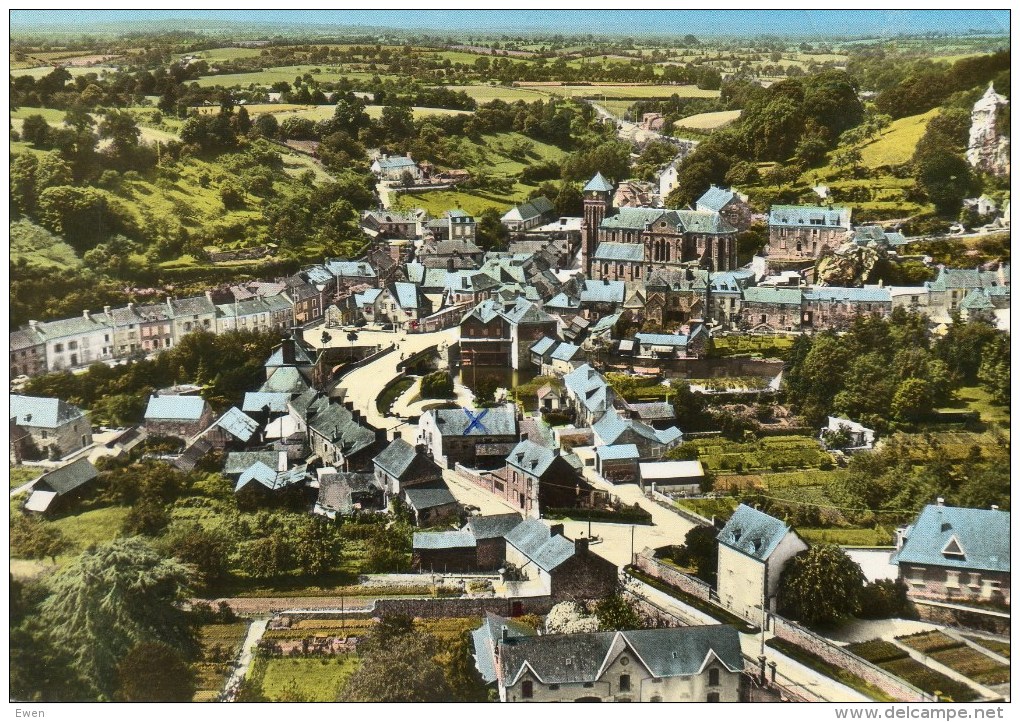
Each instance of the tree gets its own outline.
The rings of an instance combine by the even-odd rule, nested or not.
[[[639,629],[643,627],[640,617],[632,605],[617,592],[611,596],[600,599],[595,606],[595,614],[598,621],[599,631],[619,631]]]
[[[564,181],[560,186],[559,190],[556,195],[554,201],[558,215],[565,217],[572,217],[581,216],[583,209],[583,195],[579,187],[573,183]]]
[[[305,575],[314,577],[324,575],[334,570],[341,560],[341,540],[337,526],[325,518],[317,516],[309,516],[304,519],[298,533],[295,546],[297,562]]]
[[[20,514],[13,521],[10,531],[10,544],[12,553],[20,557],[35,559],[42,559],[49,558],[56,565],[56,556],[69,548],[70,542],[58,528],[40,520]]]
[[[779,581],[778,606],[779,613],[812,626],[829,626],[860,611],[860,600],[865,578],[860,566],[836,545],[827,544],[812,547],[796,555],[784,569]]]
[[[165,555],[174,557],[195,569],[195,583],[203,587],[208,587],[225,578],[228,573],[228,559],[234,545],[233,541],[227,533],[218,529],[207,529],[197,522],[173,523],[158,543],[158,547]]]
[[[894,419],[905,422],[916,422],[922,420],[931,414],[933,406],[933,388],[931,383],[925,379],[919,378],[907,378],[898,386],[892,400],[891,409]]]
[[[440,370],[424,376],[421,382],[421,394],[423,398],[449,398],[453,396],[454,392],[454,384],[453,379],[449,372],[444,370]]]
[[[697,577],[711,584],[715,584],[717,575],[718,555],[718,546],[715,539],[716,535],[714,528],[696,525],[685,535],[684,544],[680,549],[676,561],[684,566],[693,567]]]
[[[484,250],[502,250],[506,248],[509,237],[509,230],[501,223],[501,214],[497,209],[489,207],[480,214],[476,228],[477,236],[480,247]]]
[[[119,157],[123,157],[137,149],[140,135],[140,131],[134,118],[129,112],[116,110],[108,111],[99,125],[98,132],[100,138],[110,139],[113,151]]]
[[[21,153],[13,156],[10,165],[10,197],[13,210],[22,213],[32,213],[35,207],[37,190],[36,179],[39,162],[35,155],[31,153]]]
[[[219,193],[222,202],[225,208],[229,210],[241,208],[244,206],[245,198],[244,190],[234,181],[227,181],[221,187]]]
[[[274,114],[269,113],[265,113],[257,116],[254,122],[254,132],[263,138],[274,139],[279,135],[280,129],[279,123]]]
[[[244,572],[254,579],[263,580],[275,578],[292,567],[294,559],[294,550],[290,542],[276,530],[261,538],[257,539],[242,544],[240,548],[241,566]]]
[[[340,691],[338,700],[348,702],[448,702],[453,697],[443,669],[435,658],[442,650],[436,639],[430,635],[413,629],[409,632],[390,636],[384,643],[374,643],[369,645],[358,674],[349,676]]]
[[[404,170],[401,174],[400,179],[400,183],[401,187],[406,188],[412,188],[415,184],[415,179],[413,175],[408,170]]]
[[[50,126],[43,116],[38,114],[34,114],[25,118],[23,122],[21,135],[24,141],[30,143],[37,148],[44,148],[49,146]]]
[[[982,358],[977,375],[981,386],[991,394],[993,403],[1005,406],[1009,406],[1011,385],[1010,380],[1010,340],[1008,335],[998,334],[994,339],[986,344],[982,353]]]
[[[142,537],[118,538],[86,552],[54,577],[51,594],[41,606],[40,615],[50,630],[50,635],[72,654],[76,672],[100,694],[111,696],[117,688],[117,665],[137,643],[148,641],[161,642],[184,654],[192,654],[196,648],[194,636],[185,613],[178,606],[189,594],[189,571],[177,561],[161,557]]]
[[[146,496],[133,505],[124,520],[122,527],[122,532],[128,535],[143,535],[153,537],[158,535],[166,528],[170,521],[170,515],[165,505],[153,497]]]
[[[142,642],[131,649],[118,666],[119,687],[116,698],[130,702],[191,702],[196,690],[195,673],[180,652],[165,644],[157,642]]]

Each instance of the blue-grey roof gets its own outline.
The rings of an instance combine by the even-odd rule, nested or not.
[[[168,303],[171,313],[174,318],[181,318],[187,316],[215,315],[216,307],[206,295],[179,299],[168,299]]]
[[[172,420],[195,421],[200,419],[207,403],[199,396],[150,396],[144,418],[148,420]]]
[[[394,478],[400,479],[414,461],[417,454],[416,448],[402,439],[398,438],[394,440],[373,459],[373,463]]]
[[[361,293],[355,294],[355,303],[359,308],[364,306],[373,304],[382,292],[382,289],[376,288],[370,288]]]
[[[564,309],[578,309],[580,306],[580,301],[571,297],[564,293],[559,293],[550,300],[545,303],[545,308]]]
[[[729,203],[733,200],[736,195],[732,190],[720,188],[712,184],[709,189],[696,201],[696,207],[703,207],[716,212],[720,211]]]
[[[277,488],[277,473],[275,469],[270,467],[261,461],[256,461],[247,469],[243,471],[235,485],[234,491],[237,492],[253,481],[260,483],[265,487],[272,490]]]
[[[563,381],[568,390],[589,410],[593,412],[604,411],[608,406],[611,392],[604,378],[593,368],[589,364],[585,364],[564,376]]]
[[[502,514],[482,516],[473,516],[468,519],[465,529],[471,533],[476,540],[485,539],[501,538],[505,536],[523,521],[521,515],[517,513]]]
[[[540,355],[545,355],[548,351],[554,347],[558,340],[545,336],[544,336],[533,344],[530,349],[531,352]]]
[[[225,459],[223,473],[227,475],[236,475],[242,473],[256,463],[260,462],[273,469],[277,468],[281,452],[269,450],[261,451],[236,451],[228,452]]]
[[[565,342],[558,345],[550,358],[554,360],[567,361],[571,361],[579,354],[581,350],[579,346]]]
[[[269,407],[270,412],[287,412],[288,403],[292,396],[290,393],[264,392],[246,392],[244,398],[242,406],[242,410],[246,412],[261,412],[265,407]]]
[[[496,645],[502,638],[504,629],[508,638],[535,636],[535,631],[513,620],[496,615],[491,612],[487,612],[482,624],[479,628],[472,631],[474,654],[477,669],[486,683],[496,682],[497,675],[494,651]]]
[[[792,533],[790,528],[782,521],[741,503],[716,537],[719,542],[731,548],[762,561],[766,561],[788,532]]]
[[[557,456],[553,450],[537,444],[530,440],[526,439],[518,443],[507,458],[508,464],[536,477],[541,477],[548,469]]]
[[[770,226],[811,227],[847,227],[850,219],[850,209],[842,207],[792,206],[778,205],[771,208],[768,221]]]
[[[505,685],[510,686],[517,683],[524,671],[529,668],[542,684],[592,683],[598,681],[607,666],[620,654],[630,652],[654,678],[690,677],[700,673],[706,662],[714,657],[731,672],[739,672],[744,668],[739,635],[735,628],[727,625],[699,626],[623,631],[545,635],[514,638],[500,644],[500,666]]]
[[[338,403],[331,403],[327,397],[323,397],[315,402],[316,413],[308,419],[308,427],[341,449],[343,454],[349,457],[375,444],[376,436],[374,432],[355,421],[350,410]]]
[[[44,344],[45,340],[41,333],[29,327],[10,331],[9,337],[9,345],[11,351],[21,350],[30,348]]]
[[[600,228],[611,229],[633,230],[640,231],[664,218],[671,228],[679,226],[679,217],[676,211],[671,210],[636,207],[624,207],[619,209],[616,214],[608,216],[601,221]]]
[[[744,288],[753,283],[754,277],[754,271],[739,269],[730,271],[714,272],[710,275],[710,286],[713,292],[739,292]]]
[[[625,281],[599,280],[586,279],[583,288],[580,293],[580,299],[582,303],[586,302],[593,303],[603,302],[608,303],[623,303],[625,295]]]
[[[260,388],[259,392],[300,394],[309,388],[309,384],[295,366],[278,367]]]
[[[598,171],[595,176],[586,184],[583,190],[585,191],[608,192],[613,192],[613,185]]]
[[[103,330],[112,329],[112,325],[103,314],[93,314],[88,318],[81,316],[39,323],[36,328],[37,333],[47,340],[69,336],[80,335]]]
[[[463,408],[449,409],[437,409],[425,412],[434,415],[438,429],[445,436],[517,436],[516,407],[512,404],[484,409],[472,410]]]
[[[478,319],[483,323],[487,324],[498,317],[503,318],[501,310],[496,302],[490,299],[487,299],[480,302],[465,315],[463,321],[472,316]]]
[[[263,366],[268,367],[280,367],[288,365],[314,365],[314,362],[302,343],[298,341],[293,341],[294,353],[294,359],[293,363],[288,363],[284,361],[284,352],[283,345],[276,347]]]
[[[508,211],[502,218],[503,222],[519,220],[524,221],[533,219],[547,213],[555,211],[555,207],[552,202],[543,196],[541,196],[528,202],[515,206]]]
[[[768,304],[791,305],[801,306],[802,298],[802,290],[799,288],[781,288],[752,286],[745,289],[743,293],[743,297],[746,302],[752,302]]]
[[[640,344],[648,344],[662,346],[686,347],[688,344],[689,336],[681,334],[660,334],[638,333],[634,335]]]
[[[700,211],[678,210],[676,213],[683,231],[688,233],[711,234],[731,234],[738,230],[729,224],[723,216],[714,211]]]
[[[622,315],[622,312],[619,313],[603,316],[590,328],[590,334],[595,335],[611,329],[614,327]]]
[[[512,324],[549,322],[556,320],[543,310],[538,304],[523,298],[519,297],[513,307],[506,310],[503,314]]]
[[[667,444],[682,438],[682,433],[676,426],[661,430],[656,429],[636,419],[624,419],[615,409],[611,409],[591,426],[592,430],[605,445],[614,445],[626,432],[630,431],[647,440],[661,444]]]
[[[1000,572],[1010,573],[1010,511],[979,509],[927,505],[906,532],[906,540],[901,549],[892,557],[892,562]]]
[[[639,262],[644,260],[644,245],[639,243],[603,242],[598,245],[593,258],[599,261],[618,261]]]
[[[623,444],[619,445],[612,445],[600,446],[596,448],[596,453],[599,458],[603,460],[610,460],[633,459],[639,458],[640,454],[635,444]]]
[[[460,531],[426,532],[417,532],[413,533],[412,545],[413,549],[440,549],[473,548],[477,546],[475,538],[470,532],[460,530]]]
[[[470,219],[474,217],[462,209],[456,208],[446,211],[445,215],[450,218],[465,218]]]
[[[389,286],[390,292],[402,309],[417,309],[421,307],[422,296],[417,286],[412,283],[406,282],[395,282]]]
[[[529,519],[524,521],[509,532],[506,536],[507,542],[512,545],[544,571],[548,572],[554,569],[574,555],[575,551],[574,544],[561,535],[552,536],[549,527],[539,520]]]
[[[31,427],[55,429],[68,423],[84,417],[80,409],[59,399],[25,396],[11,394],[10,399],[10,418],[14,418],[16,423],[23,427]]]
[[[85,458],[81,458],[75,461],[42,475],[37,481],[34,488],[40,491],[42,486],[47,486],[59,495],[73,490],[94,479],[98,476],[98,470]]]
[[[411,158],[404,156],[393,156],[389,157],[376,159],[381,169],[391,170],[394,169],[415,167],[415,163]]]
[[[246,442],[252,437],[259,427],[259,424],[236,407],[231,407],[217,420],[216,425],[222,428],[240,440]]]
[[[315,265],[304,269],[302,272],[309,282],[317,286],[325,285],[331,282],[335,276],[323,265]]]
[[[413,509],[420,511],[427,509],[456,504],[457,500],[445,486],[431,487],[412,487],[402,490],[407,502]]]
[[[974,310],[989,310],[995,308],[984,289],[977,288],[970,290],[965,298],[960,305],[961,309]]]
[[[888,290],[884,288],[822,287],[815,287],[803,290],[803,297],[804,301],[845,302],[849,303],[862,302],[881,302],[891,303],[891,296]]]

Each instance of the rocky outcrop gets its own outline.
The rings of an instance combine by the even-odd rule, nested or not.
[[[872,270],[879,261],[887,255],[885,249],[873,241],[864,246],[851,242],[843,244],[835,252],[820,259],[816,268],[816,283],[829,286],[846,287],[861,287],[868,279]]]
[[[1010,142],[1007,128],[999,128],[997,118],[1000,109],[1008,105],[1008,99],[996,93],[991,83],[987,90],[974,106],[972,112],[972,121],[966,157],[971,166],[979,170],[999,176],[1007,176],[1010,172]]]

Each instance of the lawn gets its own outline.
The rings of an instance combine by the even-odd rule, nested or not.
[[[738,356],[746,356],[758,358],[776,358],[793,345],[795,337],[786,335],[759,335],[745,336],[729,335],[729,336],[712,337],[709,355],[715,357]]]
[[[446,86],[449,90],[463,92],[480,104],[484,104],[496,100],[512,103],[521,100],[529,103],[539,100],[546,100],[550,97],[550,93],[539,89],[529,89],[514,87],[486,85],[456,85]]]
[[[620,99],[627,98],[645,99],[656,98],[669,98],[673,96],[701,98],[718,98],[721,92],[717,90],[703,90],[694,85],[612,84],[570,85],[548,85],[520,83],[518,87],[529,89],[539,89],[547,93],[555,94],[570,98]]]
[[[729,470],[745,472],[787,469],[816,469],[823,464],[830,461],[829,455],[821,449],[817,440],[810,436],[777,436],[746,442],[729,441],[719,438],[693,439],[684,445],[698,448],[698,457],[706,468],[712,471]]]
[[[201,659],[193,663],[192,667],[196,674],[196,693],[192,701],[201,702],[215,701],[222,689],[231,671],[231,664],[238,654],[247,633],[248,623],[244,621],[226,624],[209,624],[201,626],[198,633],[201,647]]]
[[[11,466],[9,476],[10,488],[13,489],[22,485],[40,476],[45,471],[38,467],[16,466]]]
[[[810,544],[834,544],[839,546],[858,547],[868,547],[891,546],[894,540],[893,530],[882,526],[874,528],[816,528],[798,526],[796,530],[799,536]]]
[[[732,497],[715,498],[679,499],[674,502],[679,507],[684,508],[709,519],[715,518],[723,521],[728,520],[736,509],[739,501]]]
[[[63,68],[74,78],[92,73],[100,76],[106,73],[116,72],[117,68],[110,66],[72,67]],[[9,74],[13,77],[31,76],[37,80],[50,74],[55,69],[50,66],[42,66],[29,68],[11,69]]]
[[[59,530],[70,542],[70,549],[63,555],[57,557],[59,565],[65,563],[79,554],[91,545],[105,543],[119,536],[122,525],[129,511],[127,507],[107,507],[83,512],[78,514],[55,519],[47,522]]]
[[[280,81],[294,83],[295,79],[309,73],[319,82],[336,82],[345,77],[353,79],[362,78],[367,80],[377,74],[373,73],[350,72],[337,67],[310,64],[306,65],[285,66],[266,68],[261,71],[244,73],[212,75],[200,77],[195,81],[201,87],[221,86],[226,87],[247,87],[251,85],[266,87]],[[387,77],[379,73],[380,78]]]
[[[847,686],[876,701],[883,702],[893,702],[898,701],[876,687],[848,671],[833,665],[799,646],[782,639],[772,638],[767,641],[766,645],[825,676],[829,677]]]
[[[852,644],[847,647],[849,651],[867,660],[928,693],[939,696],[944,701],[964,702],[976,699],[978,695],[973,689],[925,666],[909,657],[907,653],[892,643],[880,640],[872,640],[867,642]]]
[[[245,58],[257,57],[261,55],[262,50],[257,48],[224,47],[204,50],[199,50],[188,53],[177,54],[175,57],[179,59],[185,56],[195,56],[210,63],[214,63],[220,61],[233,60]]]
[[[696,114],[680,119],[674,124],[674,128],[691,128],[697,130],[714,130],[730,123],[737,119],[741,115],[741,110],[731,110]]]
[[[293,657],[264,659],[259,666],[263,666],[261,677],[264,695],[271,701],[291,701],[332,702],[336,701],[340,689],[347,677],[358,669],[360,662],[355,655],[340,655],[333,657]]]
[[[416,378],[404,377],[386,388],[377,398],[376,402],[377,408],[380,414],[389,415],[391,407],[395,400],[416,383]]]
[[[483,211],[489,208],[497,208],[501,214],[524,198],[516,196],[499,196],[477,191],[440,190],[420,193],[400,193],[392,206],[398,210],[407,210],[415,208],[424,208],[432,217],[441,217],[447,210],[459,208],[476,217],[480,216]]]
[[[902,118],[892,122],[877,139],[861,147],[862,166],[869,168],[897,165],[910,161],[915,148],[925,131],[929,122],[940,112],[937,108],[923,114]]]
[[[992,404],[990,394],[980,386],[960,387],[956,392],[956,401],[949,406],[938,410],[941,411],[955,411],[964,410],[979,412],[982,422],[1000,424],[1008,427],[1010,422],[1010,408]]]
[[[982,685],[996,685],[1010,682],[1010,668],[971,648],[964,643],[937,631],[897,637],[898,641],[925,654],[940,663]]]

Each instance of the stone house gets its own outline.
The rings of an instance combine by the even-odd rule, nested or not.
[[[9,335],[10,375],[11,380],[22,375],[31,377],[45,373],[47,369],[46,352],[46,341],[42,335],[37,329],[38,321],[31,321],[28,327],[12,331]]]
[[[539,304],[518,296],[515,303],[503,313],[509,324],[510,340],[510,366],[517,371],[529,367],[530,359],[530,347],[543,336],[556,336],[557,319],[543,310]]]
[[[590,486],[578,474],[572,465],[554,450],[538,444],[527,438],[518,443],[506,458],[506,467],[503,473],[493,478],[491,491],[512,506],[519,509],[525,518],[539,519],[546,508],[577,507],[581,489],[590,490]]]
[[[532,584],[530,586],[557,601],[576,601],[601,598],[611,595],[617,584],[618,568],[612,563],[589,550],[588,539],[569,540],[563,535],[563,524],[554,524],[551,528],[538,519],[527,519],[506,534],[506,561]]]
[[[842,207],[784,206],[772,206],[769,216],[769,239],[767,249],[769,261],[793,261],[816,260],[829,251],[833,251],[848,240],[851,230],[851,209]]]
[[[413,537],[412,552],[412,567],[420,572],[442,571],[461,572],[475,571],[492,572],[500,568],[506,557],[506,542],[505,535],[522,522],[521,515],[514,513],[469,517],[466,525],[458,531],[430,532],[416,532]]]
[[[501,222],[510,232],[523,232],[552,221],[556,218],[556,209],[553,203],[541,195],[540,197],[513,207],[502,216]]]
[[[545,384],[538,389],[536,393],[538,412],[558,412],[566,408],[568,402],[565,390],[559,383],[555,384],[551,382]]]
[[[424,444],[427,453],[440,467],[452,469],[459,463],[472,468],[492,468],[503,465],[507,456],[518,441],[517,416],[515,404],[507,405],[475,410],[463,408],[428,410],[420,418],[416,444]]]
[[[482,302],[465,315],[460,325],[461,362],[463,366],[509,366],[512,347],[509,321],[502,312],[498,304],[490,299]]]
[[[443,217],[429,222],[428,226],[438,241],[446,241],[459,242],[465,250],[474,247],[475,251],[470,251],[471,255],[479,255],[478,262],[481,263],[481,251],[475,244],[477,236],[476,229],[476,220],[472,215],[461,209],[447,210]],[[448,255],[443,249],[448,247],[439,246],[438,255]],[[449,246],[450,250],[457,246]]]
[[[426,455],[423,446],[414,447],[400,438],[396,438],[373,459],[374,475],[376,481],[388,496],[399,496],[404,488],[426,484],[442,480],[442,469]]]
[[[450,491],[445,482],[440,481],[422,485],[404,488],[401,493],[401,498],[413,514],[416,526],[421,527],[435,526],[456,520],[460,513],[460,505]]]
[[[177,343],[185,335],[193,331],[204,330],[213,333],[217,333],[217,310],[212,298],[212,293],[207,290],[206,295],[182,299],[168,298],[167,303],[170,317],[173,321],[173,338]]]
[[[752,211],[748,203],[748,197],[731,189],[725,189],[712,185],[696,202],[695,210],[705,212],[712,212],[720,214],[725,221],[739,232],[747,230],[751,226]]]
[[[564,376],[563,380],[565,385],[569,404],[575,416],[575,423],[579,426],[590,426],[612,408],[614,393],[605,380],[605,378],[589,365],[585,364],[574,371]]]
[[[754,272],[749,270],[730,271],[714,273],[710,276],[708,296],[708,306],[704,318],[706,322],[711,322],[726,330],[735,330],[740,322],[740,314],[743,303],[743,291],[754,283]]]
[[[372,320],[379,323],[388,322],[401,329],[411,326],[416,326],[418,321],[431,313],[431,304],[420,288],[411,283],[398,281],[389,284],[378,294],[372,302],[373,316]]]
[[[172,326],[169,310],[164,304],[155,304],[139,306],[129,302],[126,307],[112,309],[108,306],[103,310],[113,328],[114,354],[121,357],[138,352],[152,352],[171,347],[173,343]]]
[[[795,331],[801,328],[803,292],[801,288],[783,288],[756,286],[744,289],[740,312],[740,320],[738,325],[744,330],[755,332],[773,333],[779,331]]]
[[[591,425],[596,446],[611,446],[633,444],[637,446],[641,459],[657,459],[674,447],[682,443],[683,433],[675,426],[660,430],[633,418],[625,418],[615,409],[610,409],[597,421]]]
[[[938,504],[926,506],[911,525],[897,534],[897,548],[890,561],[899,568],[899,578],[906,584],[909,598],[919,600],[967,603],[997,602],[1008,606],[1010,602],[1010,512],[993,507],[989,509],[975,509],[944,506],[940,498]]]
[[[259,296],[226,304],[216,304],[216,333],[223,333],[233,330],[261,331],[286,330],[294,324],[293,306],[290,300],[282,293],[271,296]]]
[[[418,217],[413,213],[404,213],[388,210],[383,211],[366,211],[362,214],[361,223],[362,229],[371,236],[383,239],[418,239],[421,235],[421,227]]]
[[[56,371],[85,366],[98,361],[110,360],[114,357],[113,327],[104,314],[92,314],[87,310],[79,317],[39,323],[32,328],[45,340],[45,355],[48,371]]]
[[[345,471],[371,470],[371,461],[382,447],[386,433],[368,428],[362,424],[360,411],[349,409],[340,403],[333,403],[327,396],[317,395],[304,411],[303,416],[307,426],[308,442],[312,455],[319,457],[323,464]]]
[[[286,287],[282,295],[291,302],[293,323],[297,325],[303,325],[322,318],[324,306],[320,291],[298,273],[284,279]]]
[[[325,268],[336,278],[336,286],[338,290],[340,286],[348,287],[356,285],[365,285],[369,287],[375,287],[379,285],[378,275],[374,267],[365,261],[356,261],[340,259],[326,259]]]
[[[634,357],[653,360],[690,359],[702,358],[706,347],[708,334],[703,324],[698,323],[689,334],[657,334],[639,333],[635,334]]]
[[[416,183],[421,179],[421,171],[410,156],[389,156],[384,154],[372,162],[370,169],[382,181],[400,181],[405,173],[409,173]]]
[[[313,512],[331,519],[341,516],[348,516],[357,511],[384,511],[386,507],[383,491],[372,474],[361,472],[339,472],[333,467],[324,467],[317,470],[318,492]]]
[[[717,587],[720,604],[749,621],[760,624],[763,616],[762,603],[770,612],[774,612],[780,577],[784,568],[791,558],[809,547],[783,522],[751,507],[740,504],[716,538],[718,543]]]
[[[843,451],[849,451],[873,448],[875,440],[875,431],[849,419],[829,416],[826,426],[822,428],[819,438],[822,448],[828,448],[826,438],[831,433],[844,432],[850,441],[847,446],[835,447]]]
[[[474,640],[479,669],[494,668],[501,702],[737,702],[742,700],[742,675],[744,664],[737,629],[724,625],[528,636],[516,629],[512,635],[508,624],[495,624],[489,634],[476,633]],[[486,636],[499,635],[487,645]]]
[[[864,315],[871,315],[885,318],[892,310],[892,298],[888,290],[881,288],[812,287],[804,290],[802,296],[802,313],[801,326],[803,330],[817,329],[821,330],[826,329],[843,330],[848,329],[854,318]]]
[[[88,446],[92,443],[91,427],[88,420],[80,409],[59,399],[25,396],[11,394],[10,399],[10,419],[27,434],[44,459],[50,455],[51,447],[55,448],[57,458],[62,457]],[[22,442],[23,448],[27,440]]]
[[[603,445],[596,447],[596,471],[603,479],[615,483],[632,483],[638,478],[637,467],[640,453],[636,444],[618,444],[616,445]]]
[[[670,269],[653,271],[644,284],[645,298],[643,306],[640,310],[643,318],[664,326],[674,323],[685,323],[695,319],[704,320],[709,307],[709,273],[701,269],[686,268],[686,269]]]
[[[153,395],[149,397],[144,417],[144,426],[149,436],[167,436],[188,439],[208,428],[214,421],[213,411],[205,400],[197,396],[165,396]]]

